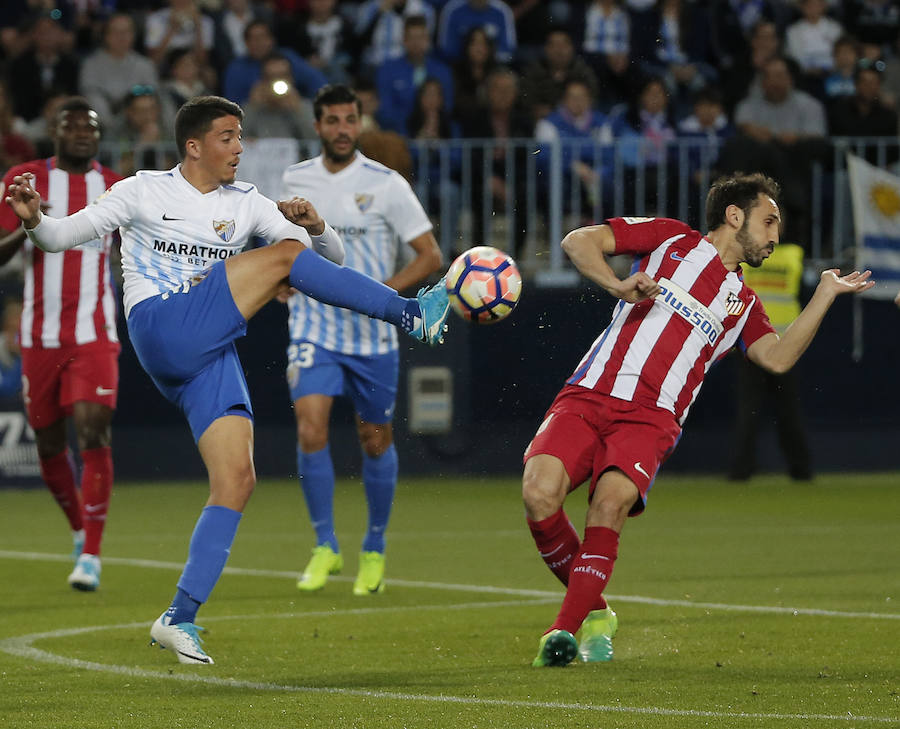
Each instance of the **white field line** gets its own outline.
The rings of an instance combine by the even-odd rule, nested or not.
[[[319,694],[428,703],[490,707],[558,710],[639,715],[768,721],[847,722],[879,724],[896,724],[897,718],[847,714],[796,714],[753,712],[733,712],[655,707],[587,704],[572,702],[549,702],[422,694],[327,687],[309,687],[232,679],[188,673],[175,673],[170,670],[156,671],[121,665],[105,664],[62,656],[33,647],[33,643],[39,640],[73,636],[102,630],[147,629],[147,621],[114,625],[103,625],[55,630],[0,640],[0,651],[29,660],[55,664],[71,668],[108,673],[135,678],[160,679],[202,684],[223,688],[273,692]],[[369,608],[261,615],[207,617],[206,621],[289,618],[385,612],[485,608],[522,604],[520,600],[507,602],[484,602],[452,605],[410,606],[399,608]],[[539,603],[547,600],[526,601]]]
[[[696,609],[739,612],[844,618],[860,618],[882,620],[900,620],[900,613],[887,613],[856,611],[842,611],[782,606],[748,605],[669,599],[635,595],[624,595],[608,594],[609,599],[614,602],[635,603],[659,606],[675,606]],[[390,578],[384,581],[390,586],[524,597],[561,599],[562,593],[558,591],[515,588],[496,586],[406,580]],[[181,571],[184,565],[180,563],[131,558],[103,557],[103,564]],[[71,562],[70,556],[57,554],[0,550],[0,559],[31,561]],[[223,574],[276,578],[297,579],[299,572],[230,567],[225,567]],[[355,578],[335,576],[329,580],[350,582]]]

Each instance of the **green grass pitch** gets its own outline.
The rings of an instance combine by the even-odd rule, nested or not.
[[[0,491],[0,725],[5,729],[130,729],[230,727],[453,728],[739,727],[824,729],[900,726],[900,475],[825,475],[807,485],[767,476],[739,486],[714,477],[662,477],[655,484],[646,514],[627,523],[608,596],[621,621],[612,663],[531,669],[539,636],[555,616],[563,591],[536,554],[524,521],[517,479],[402,479],[388,535],[387,588],[384,594],[357,598],[350,593],[366,514],[361,485],[342,480],[336,494],[337,527],[347,566],[320,594],[300,594],[293,584],[314,543],[298,486],[287,481],[261,481],[240,527],[226,573],[199,617],[215,667],[182,667],[169,652],[149,647],[149,625],[167,605],[185,556],[190,532],[207,495],[204,483],[116,485],[105,540],[101,591],[78,594],[66,585],[70,540],[64,520],[46,490]],[[581,530],[586,494],[578,492],[569,499],[569,515]]]

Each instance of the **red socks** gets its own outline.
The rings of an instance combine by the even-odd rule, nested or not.
[[[602,594],[609,580],[617,554],[619,536],[617,532],[606,527],[586,527],[585,532],[585,539],[576,555],[570,571],[568,589],[559,613],[550,630],[559,629],[565,630],[573,634],[580,628],[583,621],[592,610],[605,608],[606,604]]]
[[[82,489],[85,537],[85,542],[83,552],[94,555],[100,555],[100,546],[111,494],[113,475],[111,448],[101,447],[80,452],[83,465],[81,489]]]
[[[40,460],[40,465],[42,477],[57,503],[65,514],[73,531],[83,529],[81,498],[75,484],[74,465],[71,460],[71,454],[66,450],[52,457]]]
[[[575,529],[561,507],[555,514],[541,521],[533,521],[525,517],[539,552],[541,556],[549,568],[564,585],[569,585],[569,574],[573,560],[580,547],[580,540]]]

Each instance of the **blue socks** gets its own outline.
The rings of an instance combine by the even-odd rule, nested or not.
[[[415,317],[420,315],[420,308],[417,300],[404,298],[388,286],[356,270],[336,265],[309,248],[299,254],[292,265],[289,281],[294,288],[324,303],[353,310],[388,322],[408,332],[412,330]]]
[[[398,459],[395,447],[392,443],[380,457],[373,458],[364,454],[362,472],[369,513],[368,530],[363,542],[362,551],[385,552],[385,532],[392,507],[398,472]]]
[[[334,529],[333,501],[335,484],[334,470],[329,448],[327,444],[322,450],[312,453],[303,453],[298,446],[297,451],[298,474],[312,524],[316,534],[317,546],[328,545],[337,553],[339,548]]]
[[[212,505],[204,508],[196,524],[190,543],[188,559],[178,583],[178,590],[167,613],[172,624],[187,622],[193,623],[199,606],[207,600],[225,566],[241,517],[241,513],[223,506]]]

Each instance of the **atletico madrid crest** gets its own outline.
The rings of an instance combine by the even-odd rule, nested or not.
[[[216,233],[225,243],[229,242],[235,231],[235,220],[227,220],[219,221],[213,220],[213,226]]]
[[[738,316],[744,311],[745,303],[733,292],[728,295],[725,304],[725,308],[728,315]]]

